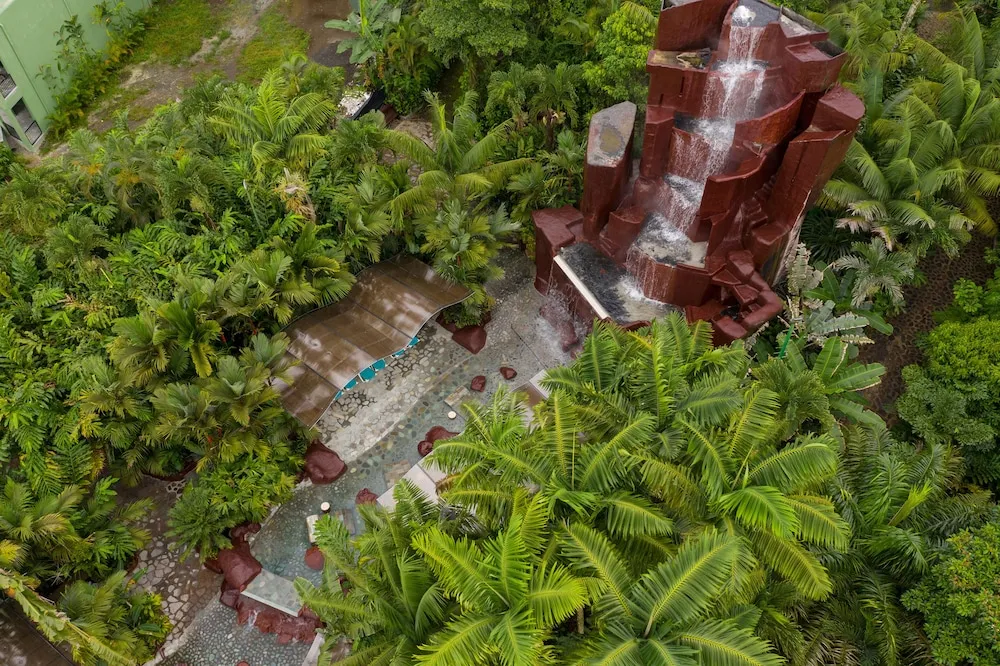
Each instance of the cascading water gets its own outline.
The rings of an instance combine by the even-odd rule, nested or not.
[[[764,30],[753,25],[755,13],[741,4],[732,12],[727,59],[719,62],[713,71],[713,83],[703,105],[702,117],[689,122],[684,128],[690,136],[676,135],[672,149],[679,163],[676,169],[684,174],[668,173],[664,179],[665,186],[647,216],[642,231],[628,252],[627,268],[641,284],[649,267],[648,259],[661,263],[684,263],[697,265],[703,262],[705,251],[704,243],[692,243],[687,232],[697,218],[707,179],[724,171],[732,147],[737,123],[754,116],[762,93],[765,76],[766,64],[754,59]]]

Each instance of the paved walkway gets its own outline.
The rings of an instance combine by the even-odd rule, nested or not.
[[[300,575],[319,583],[319,573],[306,568],[303,558],[308,545],[305,517],[316,513],[324,500],[356,526],[361,523],[354,508],[354,496],[365,486],[379,496],[419,461],[416,446],[430,428],[438,424],[456,432],[462,428],[462,419],[449,420],[448,411],[459,411],[459,403],[471,399],[486,399],[499,385],[519,386],[541,370],[567,362],[568,356],[559,346],[557,333],[537,315],[544,300],[532,287],[532,263],[522,253],[511,251],[501,257],[508,276],[488,288],[499,301],[488,329],[487,348],[474,356],[451,340],[450,334],[432,321],[420,332],[420,343],[369,382],[359,386],[334,405],[318,426],[326,443],[350,465],[348,474],[327,487],[302,483],[291,500],[280,507],[254,539],[251,548],[266,570],[291,580]],[[305,644],[277,645],[277,638],[237,624],[235,612],[217,603],[218,582],[212,584],[213,599],[179,618],[187,632],[169,644],[167,666],[232,666],[244,659],[252,666],[301,666],[310,646]],[[468,386],[475,375],[487,376],[486,391],[480,394],[469,391]],[[499,375],[500,366],[514,367],[519,376],[508,382]]]

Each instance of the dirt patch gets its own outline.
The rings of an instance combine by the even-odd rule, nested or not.
[[[324,28],[326,20],[346,18],[350,11],[349,0],[206,0],[217,11],[224,12],[225,20],[216,34],[204,39],[198,52],[180,64],[175,64],[153,60],[132,65],[124,69],[117,89],[88,116],[88,128],[100,133],[111,128],[118,110],[128,109],[130,127],[136,127],[147,119],[156,107],[176,101],[199,77],[219,74],[229,79],[237,78],[240,56],[246,46],[257,34],[261,15],[273,5],[287,17],[289,22],[309,34],[311,41],[308,56],[328,66],[346,66],[349,54],[336,55],[336,45],[346,33]]]
[[[349,0],[284,0],[281,7],[289,22],[307,32],[311,38],[308,56],[315,60],[331,46],[335,45],[351,34],[340,30],[325,28],[325,22],[336,19],[346,19],[351,11]]]
[[[985,262],[984,250],[992,245],[994,240],[975,235],[959,257],[950,260],[943,256],[929,256],[920,262],[919,267],[926,277],[924,286],[906,288],[904,294],[907,307],[902,314],[891,320],[894,330],[891,336],[873,335],[874,344],[864,346],[858,359],[867,363],[878,362],[886,366],[886,372],[881,383],[864,392],[871,406],[890,422],[895,420],[893,405],[905,389],[900,372],[907,365],[919,363],[922,359],[918,341],[935,326],[934,313],[944,309],[951,304],[953,296],[952,286],[962,277],[983,285],[993,274],[993,266]]]

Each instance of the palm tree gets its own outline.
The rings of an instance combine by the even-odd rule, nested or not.
[[[724,603],[726,593],[732,593],[733,571],[750,569],[753,565],[747,550],[737,537],[709,531],[686,542],[675,555],[657,565],[635,569],[603,534],[582,525],[572,525],[562,535],[562,554],[571,562],[574,572],[596,579],[598,593],[593,604],[595,632],[580,641],[574,663],[586,665],[623,664],[670,666],[676,664],[719,666],[736,663],[751,666],[777,665],[783,663],[766,642],[754,636],[750,627],[736,619]]]
[[[526,490],[514,491],[513,511],[505,529],[479,542],[462,536],[457,538],[434,526],[413,536],[413,547],[437,578],[445,597],[456,602],[458,608],[454,616],[423,646],[416,662],[426,664],[485,666],[498,662],[514,666],[528,666],[553,659],[554,651],[548,640],[553,630],[584,604],[588,597],[588,589],[584,581],[573,576],[566,567],[552,561],[548,551],[549,531],[546,519],[546,498],[539,496],[529,499]]]
[[[392,228],[392,221],[388,209],[388,203],[394,194],[383,180],[378,170],[374,168],[367,168],[361,173],[356,184],[349,185],[341,197],[344,204],[344,219],[340,227],[340,245],[344,250],[354,269],[359,270],[372,263],[377,263],[380,259],[383,241]]]
[[[577,88],[582,80],[582,67],[578,65],[569,65],[563,62],[552,68],[539,64],[535,70],[537,85],[537,90],[530,100],[529,104],[546,129],[546,147],[551,150],[555,146],[556,126],[569,120],[571,126],[575,126],[578,120],[577,108],[578,100]]]
[[[42,236],[50,225],[58,218],[65,204],[65,195],[63,191],[61,171],[51,164],[29,169],[16,163],[10,166],[9,181],[0,184],[0,220],[7,227],[30,236]]]
[[[445,106],[434,93],[426,93],[425,97],[430,107],[434,147],[405,132],[390,129],[386,133],[386,142],[392,150],[416,163],[422,170],[414,187],[396,197],[389,205],[397,222],[407,213],[416,213],[422,216],[433,216],[441,203],[452,198],[465,205],[500,190],[515,173],[531,164],[529,159],[517,159],[494,163],[494,159],[499,155],[511,128],[510,121],[496,126],[483,137],[479,138],[479,124],[475,112],[477,95],[470,91],[455,106],[452,122],[448,123]]]
[[[519,225],[508,217],[504,206],[489,214],[472,212],[458,199],[448,199],[435,215],[422,217],[417,220],[416,231],[424,239],[419,251],[432,257],[432,264],[436,271],[446,279],[467,286],[473,294],[461,304],[462,319],[468,319],[465,324],[478,323],[484,313],[492,306],[493,300],[485,290],[486,282],[503,276],[504,270],[491,262],[500,250],[509,246],[508,240],[519,229]]]
[[[442,522],[441,510],[405,480],[395,486],[396,508],[391,513],[376,505],[359,506],[366,530],[353,541],[342,521],[328,517],[321,518],[316,527],[316,541],[325,559],[323,582],[318,588],[303,578],[296,579],[295,586],[304,604],[322,619],[328,630],[323,653],[330,654],[338,637],[343,635],[353,642],[351,655],[338,662],[348,666],[366,666],[373,663],[413,663],[418,651],[442,625],[451,609],[435,576],[412,547],[413,536],[435,525],[458,526],[460,521]]]
[[[538,85],[538,75],[536,70],[530,70],[520,63],[512,63],[506,71],[497,71],[492,73],[487,87],[487,99],[484,111],[487,118],[501,117],[505,113],[509,119],[513,120],[515,128],[519,130],[526,126],[529,121],[529,115],[527,109],[530,91]],[[503,114],[497,110],[503,107]]]
[[[837,260],[831,266],[835,269],[847,270],[855,272],[852,290],[852,304],[857,307],[865,303],[871,298],[878,295],[886,296],[893,307],[898,308],[904,304],[902,287],[913,279],[916,261],[913,255],[905,251],[891,252],[882,238],[874,237],[867,243],[852,243],[853,253]]]
[[[877,2],[837,4],[824,14],[816,17],[828,31],[831,39],[847,51],[848,59],[842,71],[842,78],[848,81],[862,81],[871,71],[885,75],[894,72],[905,66],[908,55],[898,49],[898,34],[883,13],[883,6]]]
[[[922,80],[913,85],[914,94],[904,101],[902,109],[916,118],[915,122],[943,123],[942,132],[948,140],[948,157],[955,161],[959,173],[954,184],[949,186],[948,195],[974,223],[978,229],[988,233],[995,233],[995,224],[986,202],[1000,191],[1000,101],[992,88],[993,82],[967,76],[964,68],[957,64],[949,63],[943,66],[938,81]]]
[[[838,510],[851,527],[851,545],[845,552],[826,556],[834,586],[831,598],[803,610],[810,652],[806,663],[857,663],[874,666],[933,663],[925,637],[921,635],[919,617],[907,612],[899,601],[901,593],[927,571],[949,536],[965,528],[979,524],[990,517],[990,492],[978,490],[951,490],[962,477],[961,460],[946,446],[928,443],[919,451],[907,444],[897,444],[883,424],[871,422],[844,429],[844,449],[834,497]]]
[[[97,656],[109,666],[135,666],[141,662],[133,658],[130,654],[121,652],[76,624],[62,611],[57,609],[53,603],[36,592],[37,581],[8,569],[11,562],[18,559],[6,542],[0,541],[0,589],[4,589],[8,597],[13,598],[24,614],[38,629],[47,640],[56,644],[64,642],[71,646],[75,658],[87,655]]]
[[[948,192],[959,182],[961,163],[941,163],[940,157],[946,153],[949,133],[941,122],[916,128],[898,124],[882,126],[890,133],[871,149],[855,139],[849,147],[845,161],[824,189],[821,205],[849,212],[839,223],[855,231],[870,231],[882,237],[891,250],[899,243],[920,257],[936,245],[952,256],[962,244],[967,241],[974,222],[957,203],[947,200]]]
[[[334,117],[337,107],[333,101],[318,93],[312,92],[299,95],[290,95],[279,71],[275,70],[268,73],[257,87],[250,89],[239,88],[226,94],[208,121],[229,143],[231,147],[247,157],[258,180],[263,180],[267,174],[287,166],[293,170],[304,170],[320,158],[327,146],[322,131]]]
[[[57,576],[59,566],[70,562],[83,545],[73,526],[70,517],[84,499],[79,487],[72,486],[63,490],[57,495],[37,499],[27,485],[7,479],[0,500],[0,538],[7,547],[15,549],[18,554],[17,560],[28,566],[21,572],[34,578],[51,579]]]
[[[759,385],[742,381],[749,363],[742,345],[712,349],[708,324],[698,323],[689,328],[681,315],[671,315],[640,333],[623,333],[598,325],[575,364],[550,371],[546,381],[551,390],[564,390],[578,400],[591,433],[614,432],[641,413],[651,415],[658,438],[642,448],[618,450],[619,465],[638,471],[648,496],[665,505],[675,519],[689,525],[711,526],[744,537],[765,569],[789,581],[806,598],[821,598],[830,591],[830,579],[812,547],[840,549],[846,544],[846,528],[821,488],[836,473],[836,445],[828,433],[798,434],[787,442],[778,415],[778,395]],[[611,463],[604,474],[614,473],[617,466]]]
[[[650,501],[641,491],[641,485],[629,479],[620,451],[640,449],[653,434],[652,417],[641,414],[605,442],[588,440],[578,436],[583,427],[576,403],[558,391],[535,413],[537,428],[528,428],[519,396],[499,390],[488,407],[469,403],[462,407],[467,416],[467,426],[461,435],[438,443],[429,461],[451,476],[443,495],[448,502],[475,509],[477,518],[492,529],[501,529],[513,509],[511,488],[528,487],[547,498],[548,519],[553,522],[571,521],[597,526],[606,532],[624,551],[639,558],[671,547],[664,539],[675,530],[662,505]]]
[[[59,598],[58,607],[75,626],[88,633],[118,653],[128,655],[132,664],[144,663],[155,656],[156,649],[170,631],[171,625],[162,609],[159,596],[146,592],[132,589],[138,578],[128,579],[125,571],[119,571],[97,585],[83,581],[77,581],[68,587]],[[74,660],[82,666],[104,666],[108,663],[101,652],[86,644],[73,647]]]

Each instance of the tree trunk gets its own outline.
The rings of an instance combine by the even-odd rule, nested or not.
[[[892,49],[894,52],[898,49],[905,34],[913,20],[918,9],[923,2],[923,0],[912,0],[909,8],[898,31],[896,41]]]
[[[581,635],[584,634],[584,611],[583,607],[579,607],[577,611],[577,633]]]

